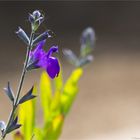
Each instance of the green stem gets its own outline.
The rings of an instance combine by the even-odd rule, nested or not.
[[[21,91],[24,81],[24,80],[27,70],[26,71],[29,59],[30,52],[32,48],[32,43],[34,36],[34,32],[32,32],[30,38],[30,42],[28,48],[27,46],[27,51],[25,60],[23,69],[20,80],[16,96],[14,104],[8,120],[8,121],[4,134],[2,136],[1,140],[5,140],[3,139],[5,138],[7,134],[7,130],[9,126],[10,125],[12,120],[13,120],[15,111],[18,105],[19,98]]]

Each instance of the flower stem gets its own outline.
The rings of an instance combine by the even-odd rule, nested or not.
[[[32,43],[34,36],[34,32],[31,32],[30,38],[30,42],[28,48],[27,46],[27,51],[25,60],[23,69],[20,80],[19,85],[17,91],[16,97],[14,102],[12,110],[10,114],[6,128],[4,134],[2,136],[1,140],[5,140],[3,139],[5,138],[7,134],[7,130],[9,126],[10,125],[12,120],[13,120],[14,116],[14,114],[18,105],[19,98],[21,91],[24,81],[25,76],[27,71],[27,67],[29,59],[30,52],[32,48]]]

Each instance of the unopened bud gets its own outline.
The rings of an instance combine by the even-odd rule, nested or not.
[[[29,38],[22,28],[19,27],[19,29],[16,33],[21,40],[23,40],[23,42],[26,42],[24,43],[29,44]]]
[[[53,32],[49,30],[50,31],[47,31],[43,33],[34,39],[33,44],[34,45],[35,45],[41,41],[46,40],[48,38],[49,38],[53,37],[54,33]]]

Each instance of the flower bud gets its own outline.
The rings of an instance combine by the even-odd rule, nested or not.
[[[35,19],[33,15],[29,13],[29,15],[28,19],[32,25],[34,23]]]
[[[39,17],[36,21],[36,24],[37,22],[39,26],[44,20],[44,17]]]
[[[40,17],[41,15],[40,11],[39,10],[35,10],[33,13],[33,15],[35,18],[36,19]]]
[[[40,35],[34,39],[33,44],[34,45],[35,45],[41,41],[48,39],[46,38],[50,38],[55,34],[51,31],[49,30],[45,32]]]
[[[22,41],[28,45],[30,41],[29,42],[29,38],[22,28],[19,27],[18,31],[16,33],[21,40],[24,40]]]
[[[93,47],[95,39],[95,34],[94,30],[90,27],[89,27],[83,31],[81,39],[81,44],[86,44],[87,42],[88,41],[89,41],[91,46]]]
[[[94,30],[90,27],[89,27],[83,31],[81,38],[81,56],[85,57],[87,55],[91,52],[94,46],[95,40],[95,34]]]
[[[39,10],[35,10],[31,15],[30,13],[28,19],[31,24],[32,30],[33,31],[35,32],[43,21],[44,21],[44,17]]]
[[[0,129],[1,131],[5,130],[6,126],[5,122],[4,121],[0,121]]]

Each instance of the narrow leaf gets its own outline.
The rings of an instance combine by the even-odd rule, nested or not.
[[[26,102],[25,103],[20,105],[19,108],[18,112],[19,116],[19,123],[22,124],[21,133],[22,134],[24,135],[24,139],[27,140],[31,140],[32,135],[34,134],[35,122],[36,105],[36,100],[28,100],[30,101]],[[35,85],[32,93],[34,94],[32,95],[37,95],[37,89]],[[28,112],[30,113],[27,113]]]
[[[93,56],[91,55],[89,55],[85,57],[80,59],[78,65],[78,67],[81,67],[86,65],[93,61]]]
[[[61,106],[62,112],[64,115],[68,115],[67,114],[69,111],[71,107],[78,92],[78,82],[83,72],[82,68],[78,68],[74,70],[68,79],[65,85],[64,84],[64,88],[61,98]]]
[[[18,117],[16,117],[12,122],[6,131],[6,133],[9,133],[15,130],[15,129],[19,129],[17,128],[21,127],[21,124],[17,124],[18,120]]]
[[[37,126],[34,130],[35,138],[37,140],[43,140],[43,132],[41,128],[37,128]]]
[[[13,121],[12,123],[13,125],[17,124],[18,118],[17,116]]]
[[[52,121],[50,128],[48,129],[48,133],[47,134],[44,138],[44,139],[51,140],[58,140],[59,137],[61,133],[64,121],[64,116],[63,115],[59,115],[55,117]]]
[[[24,138],[20,131],[16,131],[18,132],[15,132],[13,136],[14,140],[24,140]]]
[[[54,112],[59,113],[60,112],[60,108],[61,102],[60,101],[61,97],[60,99],[61,95],[62,94],[58,91],[56,91],[54,95],[53,99],[51,103],[50,110],[51,108],[52,113],[56,113]]]
[[[35,64],[37,64],[39,60],[33,61],[30,59],[26,69],[27,69],[27,71],[39,68],[40,67]]]
[[[21,40],[28,45],[30,41],[29,38],[23,29],[19,27],[18,31],[16,31],[16,33]]]
[[[76,66],[78,62],[78,59],[76,55],[69,49],[65,49],[64,48],[63,53],[68,61],[72,64]]]
[[[14,97],[15,99],[14,94],[10,86],[10,82],[8,82],[8,84],[6,88],[4,88],[4,90],[11,101],[14,102]]]
[[[15,124],[17,125],[10,126],[6,132],[9,133],[21,127],[21,125],[19,124]]]
[[[45,40],[54,36],[54,33],[50,30],[46,31],[45,32],[41,34],[33,40],[33,45],[35,45],[41,41]]]
[[[54,82],[55,87],[55,91],[58,92],[58,91],[61,92],[63,87],[63,80],[62,71],[62,67],[60,66],[61,67],[61,71],[59,73],[58,77],[53,80]]]
[[[32,87],[27,94],[26,94],[20,99],[19,104],[21,104],[36,97],[37,96],[33,95],[32,96],[33,90],[34,87]]]
[[[52,100],[52,91],[51,82],[49,77],[47,73],[45,72],[43,72],[41,76],[40,83],[40,93],[41,103],[43,111],[45,123],[46,122],[48,121],[48,117],[49,117],[51,112],[50,111],[50,107]]]
[[[81,40],[81,48],[80,52],[82,57],[84,57],[88,55],[90,53],[91,53],[94,47],[95,41],[96,40],[95,35],[95,30],[94,32],[93,28],[89,27],[85,29],[82,34],[81,38],[80,42]]]

